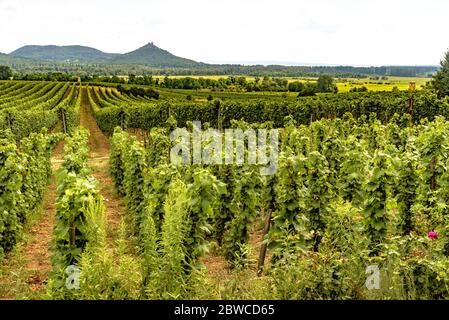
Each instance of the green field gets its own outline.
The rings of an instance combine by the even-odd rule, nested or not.
[[[349,92],[353,88],[358,88],[364,86],[370,91],[392,91],[395,87],[399,90],[409,90],[409,82],[415,82],[417,90],[422,89],[425,84],[431,80],[431,78],[413,77],[386,77],[389,79],[383,80],[373,80],[368,78],[364,79],[352,78],[337,78],[335,79],[339,92]],[[317,78],[285,77],[280,77],[283,79],[287,79],[289,83],[295,81],[306,82],[315,82]],[[193,78],[202,78],[216,80],[227,77],[223,76],[189,76]],[[255,77],[245,77],[248,82],[255,82]],[[169,76],[172,78],[183,78],[187,76]],[[156,76],[153,78],[162,79],[166,76]]]
[[[388,80],[380,80],[358,79],[337,79],[337,85],[340,92],[348,92],[351,88],[364,86],[370,91],[392,91],[395,87],[399,90],[409,90],[409,82],[415,82],[417,90],[421,89],[424,85],[432,79],[430,78],[420,78],[398,77],[388,77]]]

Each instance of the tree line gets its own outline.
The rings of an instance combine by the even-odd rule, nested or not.
[[[137,76],[133,74],[129,74],[127,80],[123,77],[99,77],[93,76],[85,77],[81,77],[81,81],[93,83],[107,83],[137,85],[141,85],[171,89],[196,90],[207,89],[213,91],[253,92],[297,92],[299,96],[310,96],[319,93],[337,93],[338,91],[334,78],[329,75],[322,75],[316,80],[303,82],[299,81],[290,82],[286,79],[266,76],[262,78],[256,76],[253,81],[249,81],[245,76],[231,76],[224,78],[213,79],[200,77],[199,78],[189,77],[170,77],[166,76],[163,78],[155,77],[148,75]]]

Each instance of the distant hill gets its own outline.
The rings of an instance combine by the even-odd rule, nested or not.
[[[274,61],[266,62],[270,65],[213,64],[207,64],[180,57],[158,47],[151,42],[138,49],[124,54],[106,53],[94,48],[79,45],[67,46],[61,46],[49,45],[45,46],[29,45],[20,48],[8,54],[0,54],[0,65],[7,65],[12,67],[15,72],[26,73],[38,73],[61,72],[79,75],[125,75],[130,73],[137,74],[206,75],[238,75],[284,77],[317,77],[323,74],[348,78],[374,76],[393,76],[412,77],[417,76],[428,77],[438,70],[439,66],[391,66],[369,67],[335,66],[331,65],[323,66],[301,65],[273,65]]]
[[[73,62],[96,63],[105,62],[112,59],[118,55],[116,54],[105,53],[94,48],[76,45],[72,46],[57,46],[53,45],[45,46],[27,45],[16,50],[10,53],[9,56],[56,62]]]
[[[152,43],[148,43],[148,44],[134,51],[124,54],[118,56],[114,59],[110,61],[110,63],[117,64],[129,64],[146,65],[154,67],[183,67],[187,68],[201,65],[202,64],[195,61],[179,57],[174,55],[169,52],[158,47]]]
[[[81,46],[59,46],[51,45],[45,46],[27,45],[12,52],[7,56],[17,58],[24,58],[43,61],[58,62],[81,63],[100,63],[120,65],[126,65],[130,64],[139,65],[144,65],[154,67],[172,67],[189,68],[203,65],[195,61],[175,56],[169,52],[158,47],[151,43],[148,44],[134,51],[124,54],[116,54],[106,53],[91,47]]]
[[[30,64],[37,63],[40,61],[24,58],[20,57],[16,57],[2,53],[0,53],[0,65],[7,65],[26,64]]]

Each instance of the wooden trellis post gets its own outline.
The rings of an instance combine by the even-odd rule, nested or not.
[[[262,244],[260,249],[260,253],[259,255],[257,273],[259,277],[262,274],[263,270],[264,264],[267,248],[267,243],[263,242],[266,235],[268,234],[270,227],[272,212],[270,208],[266,217],[262,238]]]
[[[416,87],[416,83],[414,82],[409,82],[409,90],[408,107],[408,112],[412,117],[413,115],[414,102],[413,95],[414,90],[415,92]]]
[[[62,121],[64,134],[67,134],[67,127],[66,120],[65,111],[66,110],[62,109],[61,110]]]

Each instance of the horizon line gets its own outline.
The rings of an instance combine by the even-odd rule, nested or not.
[[[9,56],[14,52],[24,47],[31,46],[46,47],[50,46],[61,47],[82,47],[94,49],[107,54],[112,54],[123,55],[134,51],[151,44],[162,50],[164,50],[178,57],[195,61],[195,62],[214,65],[229,65],[254,66],[274,66],[297,67],[342,67],[365,68],[388,67],[440,67],[439,63],[433,64],[430,63],[426,64],[357,64],[335,63],[326,63],[304,62],[297,62],[277,60],[253,60],[228,61],[208,59],[203,61],[185,57],[177,56],[170,51],[157,46],[152,40],[143,45],[133,50],[122,53],[114,52],[108,52],[91,46],[80,44],[59,45],[57,44],[26,44],[8,53],[0,52]],[[43,60],[47,62],[52,60]]]

